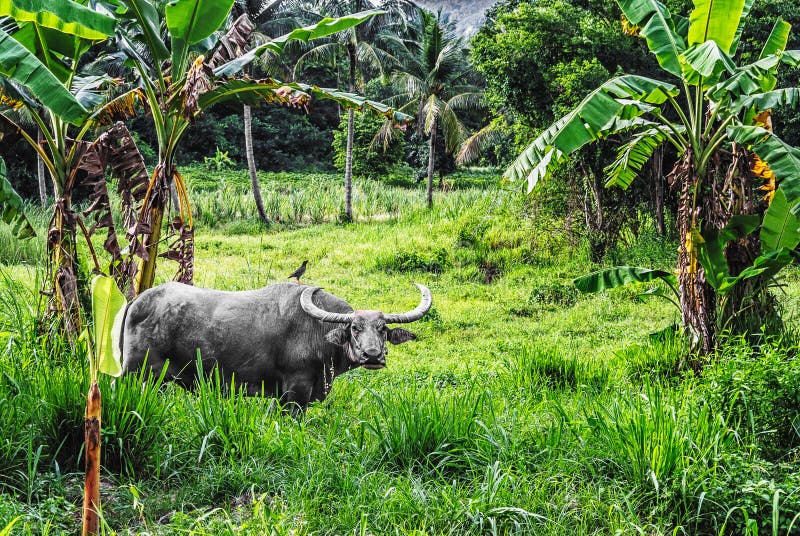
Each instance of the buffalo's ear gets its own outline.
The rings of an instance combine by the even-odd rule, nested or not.
[[[387,339],[391,343],[396,345],[404,343],[408,341],[415,340],[418,338],[414,333],[402,328],[395,328],[393,329],[389,329]]]
[[[337,328],[328,332],[324,337],[326,341],[339,346],[344,346],[348,343],[349,337],[349,333],[347,329],[341,328]]]

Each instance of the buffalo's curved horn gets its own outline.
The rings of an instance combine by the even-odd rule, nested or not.
[[[411,311],[401,314],[384,314],[384,316],[386,323],[409,323],[420,319],[428,312],[432,305],[432,296],[430,290],[425,286],[421,284],[415,283],[421,293],[421,299],[419,305]]]
[[[336,313],[325,311],[314,304],[312,300],[313,294],[321,287],[309,287],[303,290],[300,299],[300,303],[303,310],[311,317],[325,322],[340,323],[350,323],[353,318],[353,313]]]

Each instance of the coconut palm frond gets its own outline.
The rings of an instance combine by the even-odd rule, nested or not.
[[[459,165],[467,164],[475,161],[486,148],[497,142],[499,135],[495,122],[493,122],[476,132],[464,140],[456,157],[456,164]]]
[[[296,78],[302,72],[305,67],[306,62],[313,61],[326,62],[335,60],[338,56],[340,44],[336,42],[328,42],[316,46],[312,48],[299,57],[295,64],[294,71],[294,77]]]
[[[399,130],[393,121],[387,119],[383,122],[370,143],[369,148],[371,150],[376,150],[376,148],[381,147],[383,152],[385,153],[392,142],[397,137]]]
[[[458,110],[486,110],[486,103],[482,92],[470,92],[458,94],[450,98],[447,102],[447,108]]]
[[[441,113],[442,132],[444,137],[447,150],[451,154],[455,152],[469,135],[468,131],[456,114],[453,108],[445,104]]]
[[[440,117],[443,103],[432,93],[427,99],[423,107],[424,121],[424,131],[426,134],[430,134],[435,121]]]

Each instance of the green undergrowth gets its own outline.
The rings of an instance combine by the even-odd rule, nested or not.
[[[386,370],[356,370],[337,378],[329,397],[295,419],[272,400],[226,391],[214,375],[190,391],[139,373],[103,382],[103,519],[105,534],[401,535],[574,534],[797,534],[800,530],[798,403],[800,370],[795,340],[764,339],[759,346],[728,340],[699,376],[681,371],[687,345],[669,329],[678,319],[670,303],[641,299],[642,287],[588,296],[577,293],[570,281],[593,268],[582,240],[564,234],[556,217],[524,218],[526,200],[512,190],[468,188],[439,194],[433,211],[424,210],[418,190],[401,191],[414,199],[395,216],[341,224],[336,218],[265,227],[220,212],[217,222],[198,219],[195,272],[198,285],[232,290],[252,288],[281,281],[305,259],[311,261],[303,280],[347,299],[355,308],[402,312],[418,304],[417,281],[431,288],[435,305],[425,319],[408,326],[420,339],[391,349]],[[11,534],[75,534],[81,505],[82,426],[87,374],[83,350],[57,337],[46,339],[35,319],[43,268],[39,257],[32,267],[20,258],[3,269],[0,287],[0,530],[19,516]],[[674,261],[674,247],[661,246],[644,220],[641,234],[618,252],[621,262],[647,261],[667,270]],[[785,280],[789,323],[800,277],[790,269]],[[170,279],[171,264],[163,260],[158,278]]]

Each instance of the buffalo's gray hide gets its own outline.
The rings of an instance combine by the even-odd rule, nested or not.
[[[397,344],[416,338],[411,332],[400,328],[390,329],[386,322],[411,322],[425,314],[431,305],[430,292],[419,284],[423,301],[413,312],[385,316],[381,311],[354,311],[345,301],[320,289],[292,283],[280,283],[255,290],[234,292],[205,289],[178,283],[166,283],[143,293],[128,306],[122,324],[121,346],[124,372],[140,369],[146,360],[149,367],[158,375],[168,360],[167,377],[190,387],[196,379],[196,360],[199,351],[205,373],[217,365],[227,385],[233,376],[236,386],[245,386],[249,394],[265,394],[305,407],[310,401],[325,399],[334,377],[356,367],[380,368],[385,365],[385,341]]]

